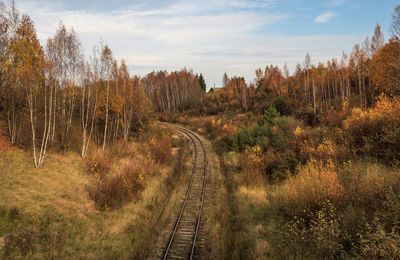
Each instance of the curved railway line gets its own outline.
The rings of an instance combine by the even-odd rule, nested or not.
[[[205,195],[207,171],[208,164],[206,150],[203,142],[197,134],[187,129],[178,126],[179,131],[190,139],[194,147],[194,160],[190,180],[178,215],[175,221],[173,230],[165,246],[165,249],[161,258],[164,260],[169,259],[192,259],[200,255],[199,249],[200,239],[201,219],[203,210]]]

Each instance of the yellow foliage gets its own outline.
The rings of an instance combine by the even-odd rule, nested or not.
[[[298,138],[302,137],[304,132],[304,130],[299,126],[297,126],[294,132],[295,136]]]
[[[313,208],[318,206],[326,200],[338,201],[342,198],[344,191],[343,187],[340,183],[337,175],[335,166],[331,161],[325,164],[313,160],[299,169],[298,174],[290,177],[281,185],[277,186],[274,195],[274,203],[281,206],[286,212],[295,214],[303,210],[308,207]]]
[[[262,184],[263,182],[263,176],[265,163],[263,153],[262,155],[262,150],[260,146],[256,145],[257,146],[246,149],[243,155],[242,160],[242,166],[244,174],[245,181],[248,185],[255,184]]]
[[[400,147],[398,144],[400,140],[400,133],[398,129],[400,124],[400,102],[398,99],[392,100],[384,96],[380,96],[374,107],[367,110],[362,110],[359,108],[354,108],[352,111],[351,116],[346,119],[343,124],[344,128],[352,142],[354,148],[358,151],[379,155],[383,152],[382,149],[385,149],[385,153],[395,157],[399,155],[400,151]]]
[[[325,162],[333,160],[336,158],[336,145],[330,140],[325,138],[322,143],[321,143],[317,146],[315,146],[306,142],[302,145],[301,150],[302,154],[307,158],[309,158],[323,162]]]
[[[378,197],[383,197],[387,194],[386,192],[389,187],[397,191],[400,187],[400,181],[399,172],[391,170],[382,166],[371,164],[365,165],[361,163],[355,163],[349,162],[346,163],[342,174],[342,178],[346,180],[346,195],[351,199],[356,198],[372,202],[376,201]]]

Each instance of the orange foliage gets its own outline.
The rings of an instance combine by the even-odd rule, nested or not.
[[[257,146],[250,148],[246,149],[243,155],[242,160],[242,166],[244,174],[245,181],[247,185],[259,185],[263,183],[263,175],[265,166],[264,157],[262,153],[262,149],[258,146]]]
[[[301,153],[307,158],[316,159],[314,160],[325,162],[332,160],[336,158],[336,145],[332,141],[328,139],[324,139],[323,142],[316,146],[310,144],[306,142],[301,147]]]
[[[157,163],[166,163],[171,158],[172,154],[172,147],[170,138],[168,136],[164,135],[162,138],[158,139],[154,138],[150,140],[149,147],[151,153],[154,159]]]
[[[388,95],[400,95],[400,87],[398,77],[400,73],[400,66],[399,62],[400,58],[400,42],[397,40],[393,40],[388,43],[375,54],[371,61],[371,78],[374,84],[376,90],[380,93],[384,93]]]
[[[18,28],[15,36],[10,40],[9,50],[11,59],[7,60],[4,65],[7,71],[9,72],[19,79],[25,87],[36,84],[43,81],[44,77],[43,69],[45,66],[44,52],[36,36],[36,31],[33,23],[27,15],[24,15]]]
[[[381,158],[394,158],[400,158],[400,133],[399,127],[400,123],[400,103],[399,99],[391,100],[384,96],[380,96],[373,108],[364,111],[358,108],[353,109],[351,116],[344,121],[344,129],[352,143],[353,147],[356,152],[370,153]]]
[[[306,165],[300,168],[297,175],[289,177],[282,185],[278,186],[275,195],[275,202],[283,208],[287,213],[295,215],[307,208],[313,209],[321,205],[325,200],[338,201],[344,196],[344,189],[339,181],[335,165],[331,162],[326,164],[313,160]]]

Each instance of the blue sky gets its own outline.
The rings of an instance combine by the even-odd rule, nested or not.
[[[35,22],[40,39],[44,44],[48,37],[52,36],[61,20],[69,27],[73,27],[80,37],[87,56],[91,54],[91,50],[101,39],[111,46],[116,58],[125,59],[132,73],[143,75],[154,70],[175,70],[185,67],[203,73],[209,87],[221,84],[222,74],[243,76],[249,81],[253,81],[255,69],[270,64],[282,66],[286,61],[292,70],[297,62],[303,63],[305,54],[309,52],[314,63],[341,56],[342,51],[350,52],[354,44],[363,41],[366,36],[371,35],[376,23],[381,24],[383,31],[388,39],[392,10],[399,2],[392,0],[323,0],[319,1],[293,0],[204,0],[200,1],[180,0],[151,1],[139,0],[130,1],[80,0],[61,1],[53,0],[16,0],[18,8],[29,14]]]

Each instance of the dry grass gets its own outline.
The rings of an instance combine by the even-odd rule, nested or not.
[[[2,172],[2,180],[0,183],[0,202],[4,205],[12,205],[19,208],[23,208],[27,213],[33,213],[44,208],[48,205],[52,205],[58,210],[66,214],[73,216],[85,216],[94,212],[92,204],[87,195],[84,188],[88,181],[86,177],[81,174],[81,158],[75,154],[68,154],[64,156],[53,154],[49,155],[48,161],[43,169],[34,169],[31,163],[30,153],[19,150],[8,151],[6,156],[2,153],[1,158],[7,157],[12,159],[5,166],[4,161],[0,159],[0,168]]]
[[[264,185],[265,179],[264,180],[265,170],[265,157],[263,156],[261,148],[258,146],[254,146],[256,147],[246,149],[242,156],[242,162],[241,162],[244,175],[244,180],[247,185],[253,185],[255,186]]]
[[[245,186],[241,186],[238,188],[237,195],[238,199],[244,204],[256,207],[259,206],[264,207],[268,205],[269,204],[269,200],[267,194],[267,192],[265,186],[259,186],[253,187]]]
[[[369,208],[374,208],[380,200],[384,200],[389,189],[395,192],[400,192],[400,171],[377,164],[358,162],[348,162],[340,171],[339,177],[345,188],[346,194],[346,201],[352,202],[361,205],[363,205]]]
[[[297,174],[288,178],[283,184],[276,186],[272,196],[272,202],[275,208],[280,208],[288,214],[293,216],[301,213],[305,209],[317,209],[325,200],[338,201],[344,196],[344,189],[338,178],[337,172],[333,163],[324,164],[320,162],[312,161],[307,164],[306,166],[300,167]]]
[[[205,222],[207,247],[204,253],[204,259],[219,259],[228,258],[231,249],[230,247],[231,233],[230,220],[231,216],[230,207],[230,203],[228,195],[228,191],[226,185],[226,176],[224,176],[220,166],[219,159],[212,147],[211,143],[203,138],[203,142],[206,146],[208,161],[208,172],[204,213],[203,219]]]
[[[180,183],[179,177],[181,173],[173,174],[175,161],[173,156],[167,165],[158,166],[153,159],[145,159],[149,152],[143,143],[131,144],[125,143],[114,149],[120,152],[107,157],[112,163],[111,167],[96,167],[92,174],[84,174],[85,167],[83,161],[77,154],[69,153],[62,155],[50,154],[43,168],[35,170],[32,166],[30,153],[20,150],[0,151],[0,252],[1,258],[6,253],[8,258],[66,258],[73,259],[77,258],[88,259],[125,259],[129,258],[142,259],[148,257],[157,239],[159,233],[165,226],[171,213],[164,207],[169,200],[174,205],[179,206],[177,197],[174,192],[176,183]],[[102,212],[97,210],[86,190],[91,184],[94,176],[99,175],[105,168],[108,175],[129,177],[137,169],[147,169],[143,172],[145,184],[140,195],[135,194],[136,199],[117,210]],[[173,177],[178,181],[170,181]],[[126,183],[124,177],[121,183]]]

